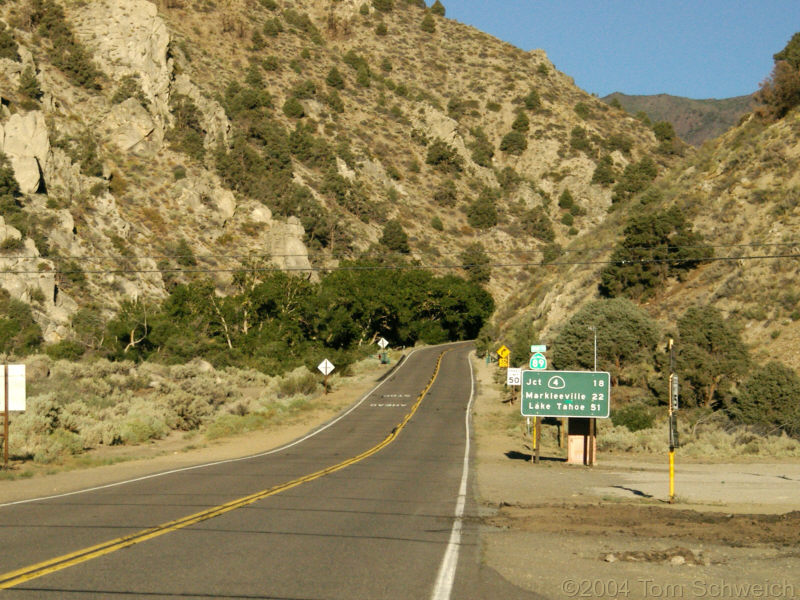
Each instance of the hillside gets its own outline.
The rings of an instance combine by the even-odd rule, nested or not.
[[[677,160],[643,123],[581,91],[539,51],[527,53],[480,32],[427,11],[419,1],[330,1],[274,0],[189,3],[181,0],[67,3],[44,0],[13,0],[0,5],[4,54],[0,61],[2,147],[19,187],[12,213],[4,209],[2,228],[2,285],[12,296],[29,304],[48,344],[75,337],[75,314],[93,323],[109,321],[124,300],[164,300],[177,283],[194,280],[196,273],[212,277],[218,296],[233,293],[235,272],[255,263],[310,274],[381,248],[388,222],[408,235],[408,258],[449,271],[470,263],[476,252],[497,264],[534,264],[605,222],[613,199],[624,199]],[[500,303],[532,276],[533,267],[494,268],[486,285]]]
[[[722,99],[692,99],[665,94],[651,95],[628,95],[616,92],[601,99],[607,103],[616,102],[633,115],[644,112],[652,122],[665,121],[672,123],[678,136],[691,145],[699,146],[707,140],[717,137],[738,123],[743,116],[753,109],[753,95]]]

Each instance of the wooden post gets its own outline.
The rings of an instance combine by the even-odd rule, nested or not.
[[[594,451],[595,447],[596,427],[596,418],[590,418],[589,423],[588,447],[586,453],[587,459],[586,464],[589,466],[594,466],[595,460]]]
[[[559,433],[559,448],[564,448],[565,446],[567,423],[567,418],[563,417],[560,418]]]
[[[535,435],[534,433],[535,441],[535,447],[534,460],[535,464],[539,464],[540,460],[540,439],[541,421],[541,417],[536,416],[534,421]]]

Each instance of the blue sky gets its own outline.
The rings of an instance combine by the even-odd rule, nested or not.
[[[526,50],[542,48],[559,70],[574,78],[577,85],[588,92],[603,96],[616,91],[632,94],[666,93],[693,98],[724,98],[752,93],[769,74],[773,66],[772,55],[782,49],[796,31],[800,31],[800,0],[596,0],[443,0],[448,17],[473,26]]]

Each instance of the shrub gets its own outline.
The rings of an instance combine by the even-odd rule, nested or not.
[[[586,104],[582,102],[579,102],[574,105],[574,110],[577,115],[584,120],[589,118],[592,114],[590,107]]]
[[[543,207],[538,206],[530,209],[524,213],[521,220],[523,229],[528,235],[545,242],[552,242],[555,238],[555,233],[551,221]]]
[[[182,94],[173,94],[170,100],[170,106],[174,119],[174,124],[172,128],[167,134],[167,138],[175,149],[182,152],[199,161],[203,160],[205,153],[204,143],[205,132],[201,124],[199,110],[191,98]]]
[[[539,110],[541,107],[541,100],[538,91],[532,88],[529,93],[523,98],[523,102],[526,108],[527,109],[533,111]]]
[[[665,121],[660,121],[653,124],[652,129],[655,135],[656,139],[662,142],[675,140],[676,136],[672,123]]]
[[[37,78],[33,69],[29,64],[23,71],[20,76],[19,93],[32,100],[39,100],[43,94]]]
[[[376,27],[375,31],[376,35],[381,36],[385,36],[388,34],[388,30],[386,25],[384,22],[380,22]]]
[[[596,166],[591,182],[606,186],[612,184],[616,179],[616,173],[613,164],[613,160],[610,155],[603,155]]]
[[[559,196],[558,205],[560,208],[568,210],[574,206],[574,199],[569,189],[565,188]]]
[[[513,131],[524,133],[528,132],[530,123],[529,119],[525,113],[520,111],[517,115],[511,126]]]
[[[500,143],[500,150],[510,154],[519,155],[527,149],[528,143],[525,135],[518,131],[511,131],[503,137]]]
[[[372,6],[377,10],[385,13],[393,11],[394,4],[393,0],[372,0]]]
[[[19,355],[30,353],[41,345],[42,339],[42,330],[34,320],[28,304],[12,298],[5,289],[0,288],[0,353]]]
[[[434,216],[431,220],[431,227],[435,230],[440,232],[444,230],[444,225],[440,217],[438,216]]]
[[[431,5],[430,10],[431,13],[438,16],[444,17],[446,13],[446,9],[440,0],[435,0],[435,2]]]
[[[630,163],[626,167],[613,190],[612,202],[617,202],[629,198],[637,193],[642,191],[654,180],[657,175],[657,167],[653,160],[648,157],[644,157],[637,163]]]
[[[110,101],[114,104],[118,104],[130,98],[136,98],[145,107],[148,102],[139,82],[139,78],[137,74],[127,75],[122,77],[118,86]]]
[[[20,57],[18,53],[18,46],[11,31],[6,26],[4,22],[0,21],[0,58],[6,58],[16,62],[20,61]]]
[[[643,404],[633,403],[611,411],[610,416],[612,422],[615,427],[625,426],[629,431],[633,432],[653,428],[655,421],[655,415],[653,410],[649,407]]]
[[[366,88],[370,87],[371,81],[371,74],[369,69],[366,64],[361,64],[358,68],[356,76],[356,82],[358,86]]]
[[[305,109],[298,99],[292,96],[287,99],[284,104],[282,109],[285,115],[291,118],[300,119],[305,117]]]
[[[263,33],[268,36],[275,37],[279,35],[283,30],[283,26],[278,18],[270,18],[265,21],[263,28]]]
[[[460,172],[463,168],[463,160],[454,147],[448,144],[443,140],[438,138],[428,146],[426,157],[426,163],[431,165],[444,172]]]
[[[480,229],[487,229],[497,225],[498,217],[496,206],[496,201],[499,197],[499,190],[485,187],[480,194],[477,199],[470,204],[467,210],[467,219],[469,224],[473,227]]]
[[[401,225],[397,220],[390,220],[385,224],[380,242],[384,246],[391,251],[406,254],[410,252],[410,247],[408,241],[408,236]]]
[[[430,13],[426,13],[421,22],[420,27],[423,32],[430,33],[434,33],[436,30],[436,26],[433,18]]]
[[[344,79],[338,70],[335,66],[330,69],[326,78],[326,83],[331,87],[337,89],[343,89],[345,85]]]
[[[454,180],[446,180],[438,186],[434,192],[433,197],[435,202],[442,206],[451,207],[455,205],[457,201],[457,192]]]
[[[575,150],[581,151],[587,154],[591,154],[592,150],[592,145],[584,128],[576,126],[572,129],[570,137],[570,146]]]
[[[471,157],[474,162],[479,165],[488,168],[492,167],[492,159],[494,155],[494,148],[482,128],[478,127],[471,131],[474,139],[469,145],[471,152]]]
[[[63,359],[73,361],[77,360],[86,352],[86,347],[78,342],[70,340],[61,340],[59,342],[45,346],[44,351],[51,359],[56,360]]]
[[[739,393],[729,404],[729,411],[733,418],[742,423],[762,425],[774,429],[782,429],[794,437],[800,437],[800,377],[790,368],[777,361],[772,361],[754,372],[744,383]]]
[[[491,277],[491,270],[490,259],[485,250],[482,242],[474,242],[467,247],[459,256],[463,268],[466,272],[469,280],[478,284],[484,284],[489,282]]]

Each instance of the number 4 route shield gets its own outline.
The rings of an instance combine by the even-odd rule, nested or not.
[[[521,415],[532,417],[566,417],[605,418],[609,417],[610,401],[610,376],[609,372],[575,371],[533,371],[525,370],[522,374],[521,397]]]

